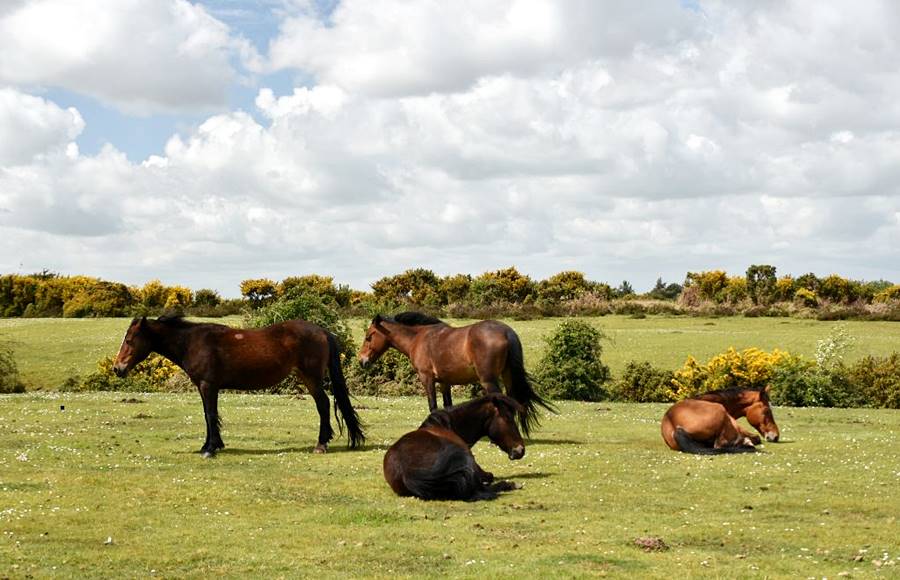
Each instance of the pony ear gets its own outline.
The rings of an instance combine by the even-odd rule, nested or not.
[[[764,392],[768,395],[771,391],[771,385],[769,384],[764,388]]]
[[[146,316],[142,316],[138,323],[139,328],[140,327],[144,327],[146,325],[147,321]]]
[[[378,331],[386,335],[390,335],[390,331],[382,325],[383,320],[384,320],[381,314],[377,314],[373,320],[372,323]]]
[[[492,393],[488,395],[492,400],[493,404],[497,407],[504,406],[510,409],[515,413],[521,414],[525,412],[525,408],[522,404],[508,396],[498,393]]]

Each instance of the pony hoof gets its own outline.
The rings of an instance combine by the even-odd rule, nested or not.
[[[327,445],[321,444],[317,444],[313,451],[316,454],[325,454],[327,451]]]
[[[201,455],[202,457],[207,459],[216,457],[215,456],[215,452],[208,450],[204,450]]]

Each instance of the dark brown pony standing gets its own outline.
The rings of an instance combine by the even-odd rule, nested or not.
[[[364,442],[365,437],[358,417],[351,403],[340,363],[340,350],[336,337],[315,324],[300,320],[287,321],[258,329],[238,329],[218,324],[189,322],[178,316],[162,316],[156,320],[134,319],[129,326],[115,361],[113,369],[118,376],[124,376],[152,352],[162,355],[183,369],[198,389],[202,399],[206,423],[206,440],[200,452],[208,458],[224,447],[220,433],[220,419],[217,406],[218,394],[220,389],[259,390],[275,385],[294,372],[307,388],[315,401],[320,418],[319,434],[315,452],[324,453],[333,434],[330,422],[329,399],[322,385],[326,370],[330,376],[338,425],[342,428],[341,417],[347,423],[349,447],[355,448]]]
[[[457,406],[432,412],[417,430],[407,433],[389,448],[385,455],[383,463],[384,476],[393,491],[401,496],[414,496],[423,499],[466,500],[470,501],[497,498],[497,492],[516,488],[511,482],[499,482],[492,485],[495,476],[479,467],[470,449],[478,440],[485,436],[507,453],[510,459],[519,460],[525,453],[524,443],[516,425],[516,414],[523,410],[519,403],[504,395],[493,393]]]
[[[727,412],[735,419],[746,417],[748,422],[769,442],[778,442],[780,435],[780,431],[774,419],[769,400],[770,387],[768,386],[763,389],[747,388],[731,388],[713,391],[692,397],[693,399],[718,403],[724,406]],[[759,443],[759,439],[741,429],[745,436],[756,439],[755,443]]]
[[[458,328],[452,327],[438,319],[416,312],[404,312],[391,317],[375,316],[367,330],[359,356],[360,363],[365,366],[374,362],[391,346],[408,357],[426,391],[430,412],[437,408],[435,384],[440,382],[444,407],[452,406],[450,386],[479,382],[487,394],[501,392],[498,385],[501,378],[509,396],[522,405],[518,417],[523,431],[527,436],[538,422],[537,405],[555,413],[554,408],[534,391],[525,369],[521,342],[514,330],[502,322],[489,320]]]

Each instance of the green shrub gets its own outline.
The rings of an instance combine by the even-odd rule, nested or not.
[[[635,402],[666,402],[672,400],[671,396],[672,380],[674,375],[671,371],[655,368],[651,363],[631,361],[627,365],[622,376],[614,384],[611,390],[613,398],[620,401]]]
[[[424,393],[424,388],[419,380],[416,372],[407,357],[395,349],[389,349],[375,362],[364,369],[354,361],[345,371],[352,391],[359,394],[390,396],[399,396],[420,395]]]
[[[0,344],[0,394],[16,393],[20,393],[25,391],[24,385],[20,379],[17,365],[11,348],[3,344]]]
[[[844,370],[847,382],[853,385],[859,393],[859,398],[865,401],[866,406],[882,408],[900,409],[900,353],[895,352],[885,357],[866,356]]]
[[[772,389],[770,395],[772,402],[777,405],[804,407],[808,406],[827,407],[851,407],[866,406],[866,402],[857,386],[849,378],[841,367],[827,370],[799,357],[793,357],[783,361],[776,367],[770,382]]]
[[[535,377],[546,393],[551,398],[593,401],[602,400],[608,396],[604,386],[610,379],[609,368],[601,361],[602,347],[601,342],[605,337],[605,333],[585,322],[577,320],[569,320],[560,324],[554,334],[546,339],[547,349],[540,363]]]

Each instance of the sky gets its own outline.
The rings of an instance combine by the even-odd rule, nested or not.
[[[626,279],[640,292],[657,280],[682,282],[687,271],[722,269],[741,275],[750,264],[775,264],[779,275],[811,272],[900,281],[900,4],[890,1],[729,1],[483,0],[432,1],[348,0],[153,0],[1,0],[0,5],[0,272],[84,274],[139,285],[151,279],[237,295],[241,279],[319,273],[361,290],[380,277],[423,266],[441,274],[482,272],[512,266],[538,279],[570,268],[615,285]]]

